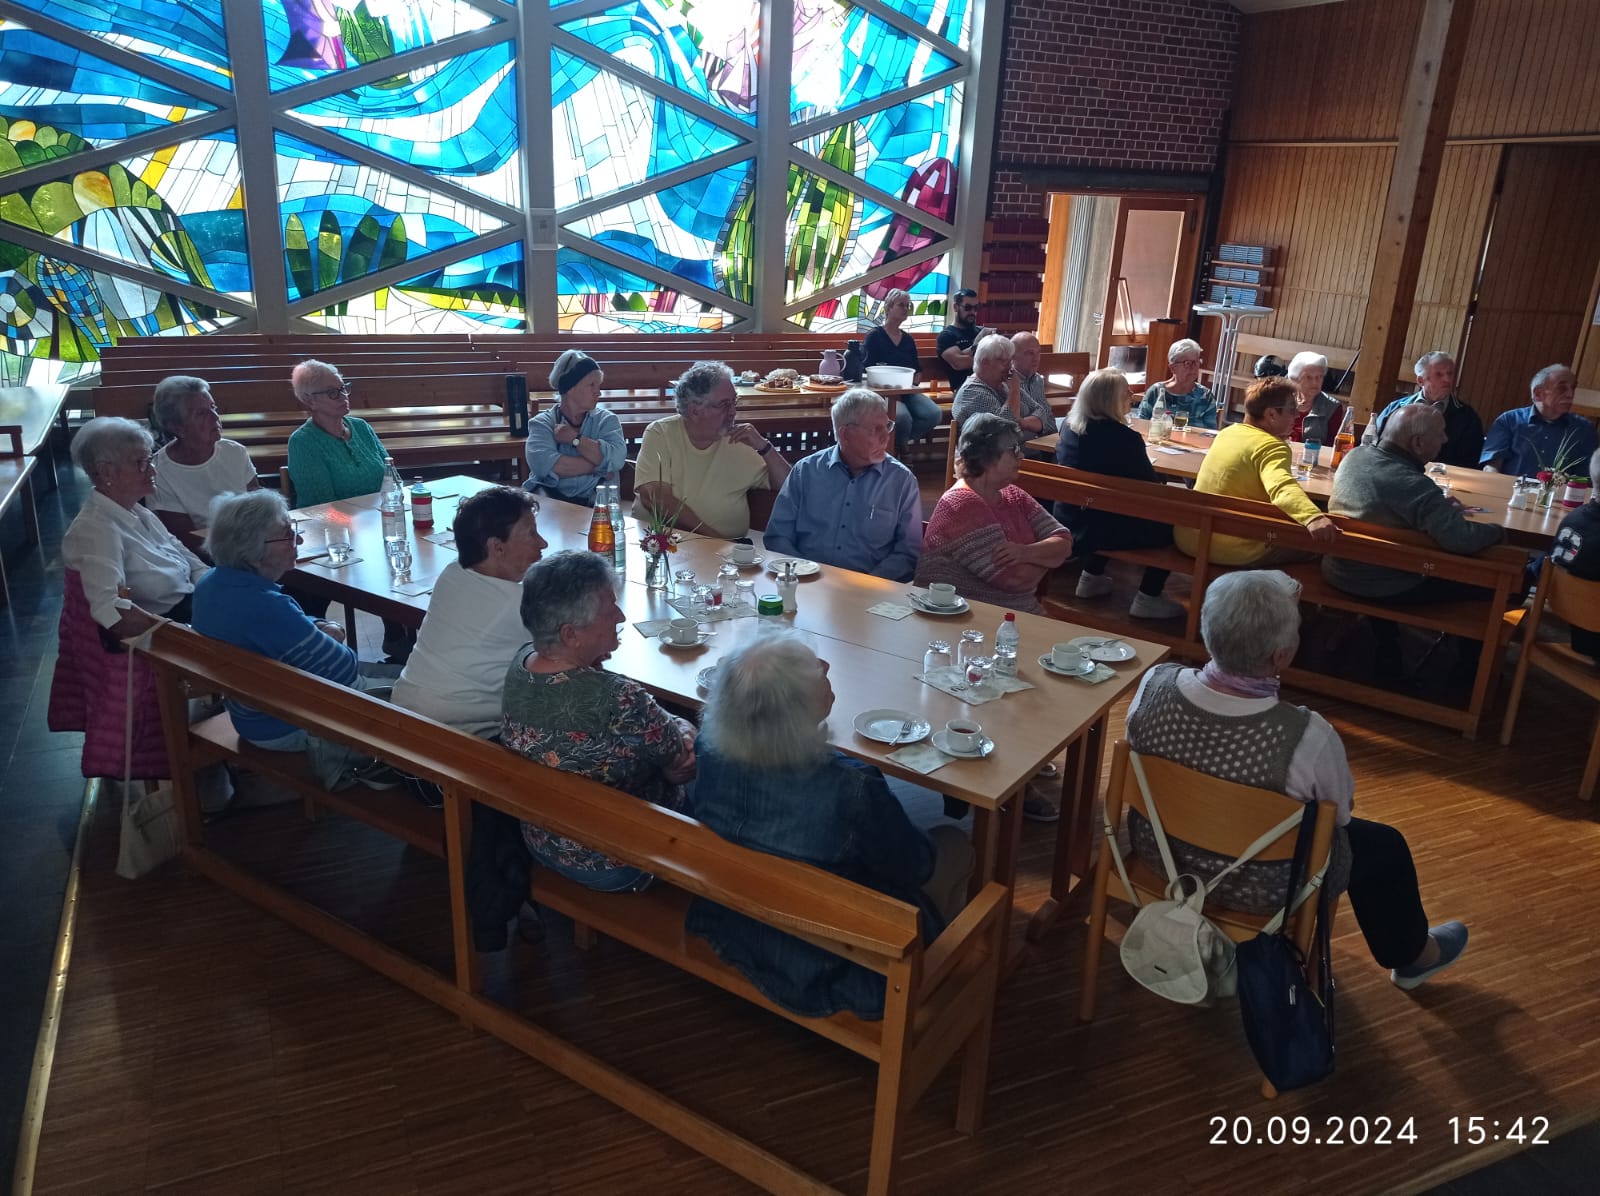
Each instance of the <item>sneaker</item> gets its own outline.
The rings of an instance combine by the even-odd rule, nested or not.
[[[1140,591],[1135,597],[1129,608],[1130,617],[1146,619],[1166,619],[1180,617],[1186,613],[1186,609],[1182,604],[1160,595],[1148,595]]]
[[[1036,777],[1043,779],[1054,779],[1060,776],[1059,768],[1054,761],[1048,761],[1035,773]]]
[[[386,790],[398,787],[405,783],[405,778],[399,773],[381,760],[372,759],[345,772],[336,788],[341,790],[360,786],[377,790]]]
[[[1061,813],[1055,804],[1040,796],[1033,794],[1028,794],[1024,799],[1022,813],[1024,818],[1031,821],[1045,823],[1052,823],[1058,821]]]
[[[1429,936],[1438,943],[1440,950],[1438,961],[1429,967],[1421,968],[1410,966],[1391,970],[1391,982],[1403,990],[1415,989],[1432,977],[1457,962],[1466,949],[1468,938],[1468,929],[1461,921],[1451,921],[1430,929]]]
[[[1114,588],[1114,583],[1109,577],[1103,574],[1092,574],[1084,571],[1079,577],[1075,593],[1078,598],[1089,599],[1103,597],[1111,593]]]

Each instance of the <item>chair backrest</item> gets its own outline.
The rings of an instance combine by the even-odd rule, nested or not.
[[[960,428],[952,413],[949,427],[944,484],[946,488],[954,484],[956,480],[955,468]]]
[[[1541,583],[1541,590],[1547,609],[1570,625],[1590,631],[1600,631],[1600,580],[1587,580],[1575,577],[1559,566],[1547,568]]]
[[[296,506],[295,490],[289,468],[286,464],[278,468],[279,487],[280,492],[286,504],[292,509]]]
[[[747,497],[749,512],[749,526],[752,531],[765,531],[779,491],[768,489],[756,489],[748,492]]]

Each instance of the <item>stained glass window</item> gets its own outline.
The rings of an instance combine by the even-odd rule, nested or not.
[[[247,29],[229,28],[223,4],[173,0],[14,0],[0,27],[0,379],[12,384],[93,373],[101,349],[128,335],[197,335],[239,323],[268,332],[265,311],[329,329],[371,332],[494,331],[556,326],[581,331],[664,331],[792,324],[831,331],[880,317],[884,295],[896,286],[913,293],[912,328],[941,324],[954,253],[961,116],[974,76],[972,0],[794,0],[766,8],[793,17],[792,54],[768,70],[789,129],[772,161],[759,137],[762,0],[558,0],[531,8],[508,0],[262,0]],[[555,229],[555,293],[529,294],[530,236]],[[549,71],[549,143],[524,128],[531,78]],[[236,90],[234,53],[265,47]],[[537,66],[516,57],[522,45],[537,48]]]

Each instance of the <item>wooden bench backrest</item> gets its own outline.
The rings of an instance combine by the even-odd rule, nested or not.
[[[696,822],[574,774],[538,765],[497,745],[247,651],[208,638],[180,625],[165,624],[156,631],[145,655],[163,679],[163,703],[177,696],[175,681],[184,677],[298,726],[316,727],[320,735],[359,747],[416,776],[472,791],[474,800],[626,860],[686,890],[806,939],[880,973],[922,950],[918,912],[914,907],[816,868],[735,845]]]
[[[502,405],[506,397],[506,373],[497,372],[485,374],[405,374],[361,379],[351,394],[352,409],[357,415],[363,407]],[[286,377],[278,380],[234,381],[219,380],[210,386],[219,411],[228,414],[248,414],[260,412],[292,410],[296,404]],[[134,419],[146,418],[153,394],[149,386],[112,384],[85,393],[91,397],[97,415],[118,415]]]

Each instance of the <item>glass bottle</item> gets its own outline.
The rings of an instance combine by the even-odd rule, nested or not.
[[[587,538],[587,550],[605,556],[610,563],[614,555],[614,534],[607,505],[597,502],[594,508]]]
[[[433,526],[433,500],[431,492],[422,478],[416,477],[411,490],[413,525],[421,532],[431,530]]]
[[[398,473],[392,456],[384,456],[385,477],[380,502],[383,536],[387,546],[397,541],[403,541],[406,537],[404,521],[404,485]]]

